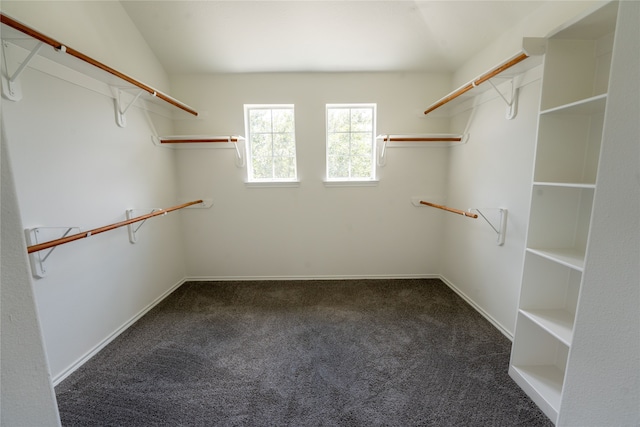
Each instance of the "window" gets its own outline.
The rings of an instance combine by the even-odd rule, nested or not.
[[[376,104],[328,104],[326,113],[327,127],[327,181],[371,181],[375,180],[374,139],[376,113]]]
[[[258,182],[297,181],[295,136],[294,105],[245,105],[245,122],[248,146],[248,182]]]

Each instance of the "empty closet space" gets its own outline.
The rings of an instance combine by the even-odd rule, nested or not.
[[[640,351],[634,340],[640,320],[629,302],[637,300],[639,221],[628,213],[637,211],[637,140],[638,2],[591,2],[293,2],[127,2],[3,2],[2,9],[2,246],[3,424],[50,425],[75,425],[139,413],[139,423],[186,422],[194,411],[220,423],[323,424],[468,424],[589,425],[588,419],[617,424],[636,424]],[[39,410],[25,412],[21,392]],[[124,412],[102,413],[100,402]],[[168,410],[183,391],[190,397]]]

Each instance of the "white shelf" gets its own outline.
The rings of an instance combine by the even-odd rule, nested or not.
[[[521,309],[520,312],[525,316],[565,344],[565,345],[570,346],[573,333],[574,315],[566,310],[554,309]]]
[[[555,424],[557,418],[561,400],[561,394],[564,377],[564,372],[554,366],[517,366],[513,365],[509,371],[511,376],[514,380]]]
[[[554,114],[559,115],[563,114],[582,115],[589,115],[599,113],[603,113],[606,105],[607,94],[601,94],[595,96],[547,109],[539,113],[542,115],[547,115]]]
[[[534,186],[547,187],[557,187],[568,188],[589,189],[595,189],[595,184],[586,183],[564,182],[547,182],[537,181],[532,183]]]
[[[584,355],[575,355],[574,334],[578,319],[576,314],[584,297],[585,261],[591,230],[591,219],[595,195],[608,99],[607,94],[612,61],[618,2],[612,2],[564,26],[548,39],[544,63],[528,230],[521,290],[509,372],[511,377],[554,423],[558,423],[566,385],[575,378],[564,374],[574,369],[570,366]]]
[[[530,248],[525,249],[529,252],[579,271],[582,272],[584,268],[584,254],[585,253],[573,248],[550,248],[546,249]]]
[[[383,144],[385,144],[387,148],[428,147],[437,147],[458,145],[466,143],[466,136],[462,134],[440,133],[435,133],[431,134],[381,134],[376,136],[376,140]]]

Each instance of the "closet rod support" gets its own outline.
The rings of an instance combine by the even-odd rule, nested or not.
[[[496,234],[497,238],[496,242],[498,246],[504,245],[506,233],[507,220],[508,210],[503,208],[477,208],[469,210],[476,211],[490,226]],[[482,211],[489,211],[487,210],[497,211],[499,216],[498,221],[498,226],[494,225],[487,217]]]
[[[134,225],[135,223],[128,224],[127,227],[129,238],[130,243],[134,244],[137,243],[137,233],[144,223],[149,219],[148,216],[157,212],[163,211],[163,209],[159,208],[154,208],[146,215],[142,216],[148,218],[143,219],[135,228]],[[125,211],[127,221],[135,218],[134,212],[133,208]],[[167,211],[164,211],[162,216],[167,215]]]
[[[113,87],[112,89],[115,94],[116,121],[118,126],[124,128],[126,125],[126,117],[125,115],[128,110],[138,99],[145,91],[140,89],[129,103],[125,107],[121,95],[123,91],[121,88]],[[153,92],[152,96],[156,96],[155,92]]]
[[[7,42],[2,42],[3,56],[3,60],[7,74],[5,78],[3,74],[2,83],[2,91],[6,98],[12,101],[18,101],[22,99],[22,92],[19,78],[21,74],[31,61],[39,52],[44,43],[38,42],[26,58],[20,65],[13,74],[9,77],[8,67],[6,53],[8,46]]]
[[[33,245],[41,243],[45,241],[50,237],[54,236],[59,233],[63,233],[59,238],[66,238],[72,230],[80,231],[79,227],[34,227],[36,228],[25,229],[25,234],[27,245]],[[47,271],[46,262],[47,260],[56,248],[57,247],[52,247],[45,253],[37,252],[29,253],[29,259],[33,276],[37,278],[43,278],[47,276]]]
[[[228,143],[232,144],[233,142],[234,146],[236,155],[236,166],[240,168],[244,167],[246,164],[245,156],[243,155],[244,151],[244,149],[241,150],[240,146],[239,146],[241,138],[234,138],[233,136],[229,136],[228,139]]]
[[[488,81],[492,87],[500,97],[507,105],[506,119],[511,120],[516,117],[517,111],[518,88],[516,87],[515,78],[509,76],[509,80],[511,85],[511,100],[507,99],[504,95],[493,82],[492,80],[488,80]],[[493,78],[499,78],[498,76]]]

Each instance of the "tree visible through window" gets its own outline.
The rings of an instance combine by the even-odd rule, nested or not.
[[[248,178],[249,182],[272,181],[293,181],[297,179],[296,161],[294,109],[293,105],[245,105],[245,119],[247,134],[249,158],[248,167]]]
[[[375,104],[329,104],[327,108],[327,179],[339,181],[346,180],[375,180],[374,146],[375,116],[376,108]]]

